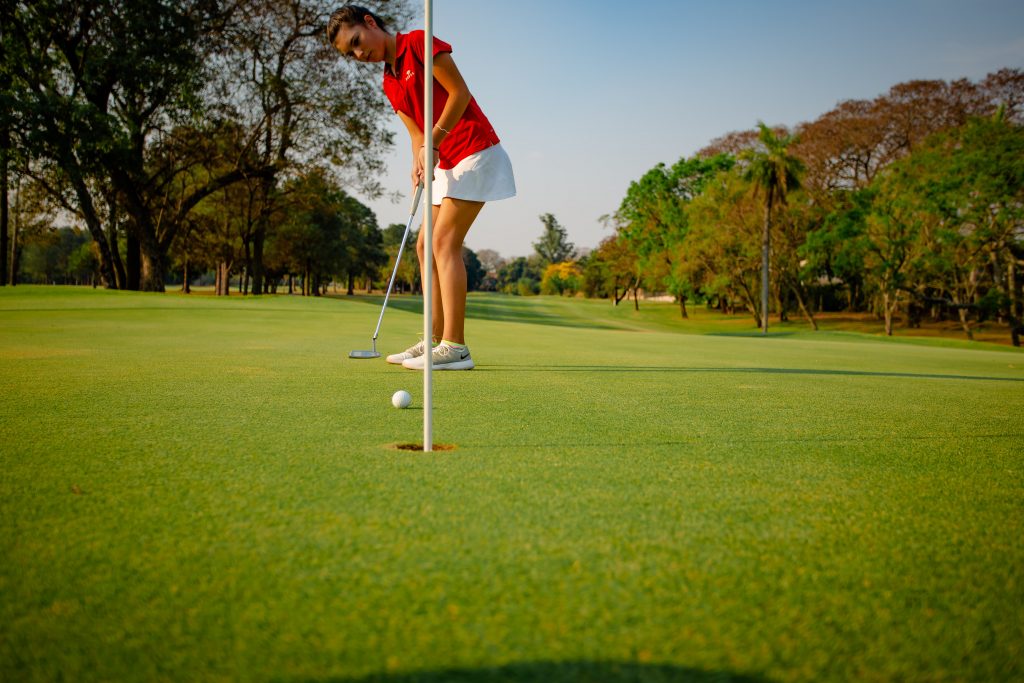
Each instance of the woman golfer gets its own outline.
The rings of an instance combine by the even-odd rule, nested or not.
[[[467,278],[461,251],[465,237],[486,202],[514,197],[516,191],[511,163],[489,121],[479,107],[451,57],[451,46],[435,37],[433,43],[434,76],[432,129],[427,136],[421,128],[424,118],[424,32],[389,34],[380,18],[364,8],[348,4],[332,14],[327,27],[328,41],[344,56],[363,62],[384,62],[383,87],[385,95],[408,130],[411,139],[413,187],[425,180],[425,145],[431,145],[434,153],[432,222],[433,275],[432,290],[432,368],[439,370],[463,370],[475,367],[464,337]],[[412,369],[424,369],[426,346],[423,340],[403,352],[388,356],[386,361]],[[424,264],[424,231],[420,231],[417,249],[422,272]]]

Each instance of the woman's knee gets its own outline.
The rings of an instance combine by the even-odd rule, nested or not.
[[[417,255],[421,262],[423,261],[425,250],[425,246],[424,233],[422,229],[421,229],[417,238],[416,244],[415,246]]]
[[[437,230],[432,237],[433,252],[436,259],[441,260],[447,260],[457,258],[461,259],[462,242],[454,232],[455,231]]]

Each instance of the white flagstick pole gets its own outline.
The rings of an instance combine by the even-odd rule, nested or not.
[[[424,279],[423,288],[425,357],[424,372],[423,435],[423,451],[428,452],[433,451],[432,399],[432,293],[433,271],[432,234],[432,215],[433,143],[432,139],[433,119],[433,51],[432,0],[425,0],[424,59],[425,68],[424,79],[424,114],[423,129],[424,135],[425,171],[424,183],[425,187],[424,236]]]

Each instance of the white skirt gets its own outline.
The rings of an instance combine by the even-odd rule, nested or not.
[[[512,166],[508,155],[499,143],[463,159],[454,168],[445,170],[435,169],[432,190],[432,204],[440,205],[442,199],[446,197],[471,201],[486,202],[510,198],[516,196],[516,190]]]

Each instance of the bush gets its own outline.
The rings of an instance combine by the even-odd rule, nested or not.
[[[530,296],[538,294],[540,291],[540,286],[538,281],[523,277],[516,282],[516,291],[515,293],[521,296]]]
[[[541,284],[541,292],[545,294],[555,294],[562,295],[567,293],[574,297],[583,285],[583,273],[578,264],[569,260],[558,263],[550,264],[546,269]]]

